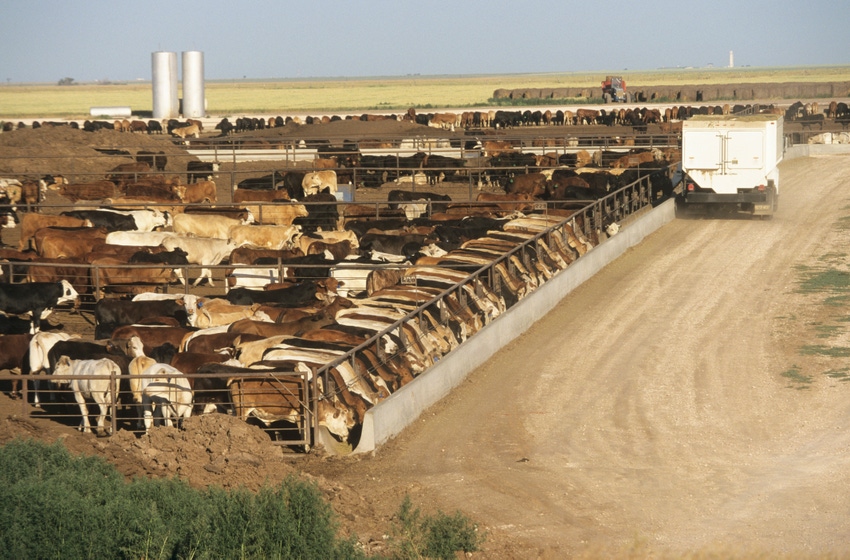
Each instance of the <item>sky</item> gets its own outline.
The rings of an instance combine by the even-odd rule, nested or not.
[[[153,52],[203,52],[205,79],[248,79],[540,73],[634,70],[683,67],[728,66],[730,50],[734,52],[735,67],[850,65],[849,11],[843,0],[700,0],[607,0],[498,0],[480,1],[448,0],[83,0],[1,0],[0,5],[0,83],[55,82],[68,76],[78,82],[151,80]]]

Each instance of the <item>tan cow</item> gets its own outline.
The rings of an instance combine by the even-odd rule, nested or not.
[[[317,194],[328,188],[331,195],[337,193],[337,176],[335,171],[331,170],[323,170],[314,172],[306,173],[302,181],[302,186],[306,195]]]
[[[292,225],[294,220],[299,217],[306,217],[308,214],[306,206],[302,204],[290,203],[284,204],[269,204],[260,206],[250,205],[244,205],[253,215],[257,223],[262,224],[285,225]]]
[[[172,134],[183,139],[187,137],[192,136],[199,139],[200,132],[200,128],[195,124],[191,124],[189,125],[173,129]]]
[[[271,322],[271,318],[266,314],[260,310],[260,304],[254,304],[249,306],[243,305],[235,305],[231,304],[226,300],[218,298],[200,298],[199,304],[196,314],[195,326],[199,328],[207,328],[228,325],[241,319],[249,319],[260,321]]]
[[[239,246],[249,245],[253,247],[279,250],[292,247],[294,236],[301,232],[301,227],[292,225],[288,226],[268,225],[235,225],[229,229],[229,238],[235,242]]]
[[[201,181],[187,185],[183,197],[183,202],[188,203],[200,203],[204,202],[213,203],[217,202],[217,191],[216,184],[210,180],[205,181]]]
[[[173,224],[172,228],[174,233],[183,234],[192,234],[197,237],[224,239],[228,239],[230,235],[230,229],[234,226],[245,225],[246,221],[235,218],[230,218],[218,215],[181,213],[173,217]]]
[[[492,157],[501,155],[505,153],[511,153],[515,151],[512,143],[508,141],[482,141],[482,148],[486,157]]]

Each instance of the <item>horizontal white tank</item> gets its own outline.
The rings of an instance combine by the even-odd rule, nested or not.
[[[131,117],[132,114],[130,106],[96,106],[90,108],[90,115],[96,117]]]

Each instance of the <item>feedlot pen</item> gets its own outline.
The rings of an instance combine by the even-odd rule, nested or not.
[[[305,368],[277,368],[259,373],[225,368],[187,377],[228,380],[204,396],[204,390],[196,391],[197,404],[212,396],[221,408],[262,423],[278,443],[306,450],[317,441],[316,430],[328,428],[321,418],[350,413],[354,421],[341,441],[341,448],[356,448],[364,412],[386,397],[402,383],[392,377],[399,363],[412,353],[424,354],[433,362],[518,302],[537,286],[568,265],[563,256],[584,253],[569,246],[577,235],[596,244],[607,223],[621,223],[659,200],[647,176],[597,201],[543,201],[533,204],[537,222],[519,225],[513,234],[518,241],[512,249],[486,264],[455,266],[454,271],[463,271],[463,279],[435,282],[429,271],[404,263],[365,266],[353,264],[337,268],[343,273],[362,268],[367,272],[375,268],[394,269],[404,272],[401,284],[412,289],[422,288],[417,305],[409,306],[399,318],[357,346],[325,355],[324,360],[304,359]],[[98,298],[121,296],[122,288],[103,283],[98,265],[74,265],[82,276],[75,283],[90,285],[78,309],[71,311],[57,309],[49,321],[58,330],[76,333],[90,340],[94,333],[93,307]],[[114,389],[108,411],[112,429],[141,430],[144,416],[130,394],[127,375],[110,380]],[[25,388],[21,411],[75,424],[80,414],[69,391],[51,391],[38,397],[43,407],[37,412],[28,405],[34,398],[35,386]],[[226,294],[227,273],[250,266],[222,265],[213,267],[215,285],[195,287],[176,284],[143,287],[147,291],[158,290],[209,297]],[[337,204],[339,215],[378,218],[393,213],[384,201]],[[57,264],[17,262],[3,265],[4,281],[21,281],[33,267],[53,267]],[[327,265],[299,267],[304,278],[326,274]],[[348,290],[355,301],[363,288],[352,274]],[[194,278],[200,266],[183,266],[185,278]],[[239,382],[259,380],[266,385],[248,390]],[[421,349],[442,337],[443,345],[427,353]],[[285,277],[286,262],[277,262],[278,279]],[[11,383],[21,377],[0,373],[0,381]],[[125,269],[130,280],[134,270],[145,265],[125,265]],[[44,207],[44,213],[58,213],[64,209],[60,206]],[[7,244],[16,242],[8,230],[3,240]],[[471,213],[480,203],[464,201]],[[257,409],[264,409],[266,416],[257,421]],[[250,411],[244,404],[246,400],[254,402]],[[386,342],[391,338],[398,343],[389,347]],[[425,374],[428,364],[415,374]],[[526,287],[517,289],[519,278]],[[481,304],[489,298],[492,306]],[[96,405],[88,410],[95,415]]]

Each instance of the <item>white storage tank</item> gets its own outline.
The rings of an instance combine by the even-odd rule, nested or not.
[[[203,52],[199,51],[186,51],[182,53],[182,83],[183,87],[182,110],[183,116],[187,118],[198,118],[205,117],[204,63],[203,58]]]
[[[152,116],[156,119],[172,118],[178,116],[178,80],[177,53],[159,51],[152,53],[152,87],[153,93]]]

